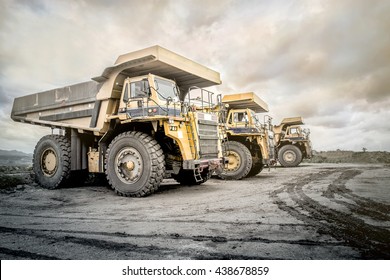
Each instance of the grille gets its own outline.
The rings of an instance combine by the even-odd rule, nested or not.
[[[201,159],[202,158],[214,158],[218,157],[218,140],[219,142],[218,133],[218,123],[215,121],[198,119],[199,138],[200,154]]]

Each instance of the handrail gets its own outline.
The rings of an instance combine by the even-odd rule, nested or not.
[[[203,111],[207,108],[211,109],[214,105],[213,98],[214,100],[213,96],[215,93],[205,89],[197,87],[198,86],[191,86],[188,90],[187,96],[188,98],[189,104],[187,105],[191,106],[191,101],[194,100],[198,100],[197,98],[195,99],[191,99],[191,91],[194,90],[200,90],[200,98],[202,112]],[[207,94],[207,101],[205,101],[204,94]],[[220,103],[218,99],[219,94],[218,96],[217,94],[217,103],[215,104],[219,104]],[[205,105],[206,103],[206,107]]]

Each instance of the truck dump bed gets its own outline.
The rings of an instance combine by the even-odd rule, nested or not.
[[[21,97],[15,98],[11,114],[11,118],[16,121],[32,122],[45,124],[45,123],[65,121],[71,119],[79,119],[93,116],[96,102],[96,97],[101,85],[93,81],[78,84],[46,91]],[[65,124],[63,126],[68,127]]]
[[[285,124],[292,125],[302,125],[304,124],[303,121],[302,117],[291,117],[289,118],[284,118],[280,124],[281,125],[287,125]]]
[[[274,128],[274,132],[277,133],[281,133],[281,132],[286,130],[287,128],[288,127],[294,125],[304,125],[302,117],[290,117],[288,118],[284,118],[279,125],[275,125]]]
[[[183,92],[192,86],[205,87],[220,84],[221,82],[219,73],[159,46],[154,46],[149,48],[119,56],[114,65],[105,69],[101,75],[83,83],[59,88],[15,98],[11,115],[12,120],[60,128],[70,127],[98,132],[100,134],[105,133],[108,115],[115,113],[116,103],[119,100],[124,79],[143,75],[152,74],[174,80]]]
[[[248,108],[252,110],[256,113],[261,113],[268,112],[268,105],[254,93],[253,92],[250,92],[246,93],[241,93],[225,95],[223,96],[222,101],[224,104],[228,104],[230,108],[235,109],[244,109]]]
[[[114,65],[114,66],[106,68],[100,76],[93,78],[93,80],[100,82],[106,81],[111,75],[119,70],[127,77],[132,77],[146,75],[150,73],[170,79],[175,80],[176,82],[183,91],[187,91],[189,87],[194,86],[201,87],[201,88],[219,84],[221,84],[220,75],[219,73],[184,57],[170,51],[159,46],[155,46],[149,48],[129,53],[119,56]]]

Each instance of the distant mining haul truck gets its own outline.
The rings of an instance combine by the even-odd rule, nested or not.
[[[224,179],[233,179],[238,180],[247,177],[254,176],[261,172],[264,166],[270,166],[275,162],[273,133],[270,118],[262,124],[255,113],[261,113],[268,112],[268,105],[256,95],[252,92],[247,93],[243,93],[224,95],[222,99],[222,103],[226,109],[222,122],[225,126],[225,133],[226,133],[224,146],[226,151],[225,156],[229,159],[223,171],[219,176]]]
[[[294,167],[299,165],[304,158],[312,158],[312,149],[311,142],[309,137],[310,131],[302,128],[303,122],[302,117],[293,117],[291,118],[284,118],[280,124],[274,126],[274,134],[275,144],[277,155],[278,160],[282,166],[287,167]]]
[[[184,101],[190,88],[195,86],[201,88],[221,84],[219,73],[161,47],[155,46],[149,48],[119,56],[114,65],[105,69],[102,75],[86,82],[20,97],[14,100],[11,117],[14,121],[44,126],[60,130],[58,135],[51,134],[43,137],[36,145],[33,158],[33,168],[38,183],[44,187],[54,189],[76,181],[80,184],[88,173],[105,173],[109,183],[119,195],[139,197],[151,194],[157,190],[164,178],[172,177],[182,184],[200,184],[206,181],[214,171],[223,165],[221,145],[218,136],[218,117],[216,113],[192,110],[191,101]]]

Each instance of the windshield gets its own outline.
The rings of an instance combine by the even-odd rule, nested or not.
[[[176,84],[170,81],[165,80],[157,78],[155,78],[156,91],[157,91],[159,99],[166,100],[169,98],[173,98],[171,99],[178,98]]]

